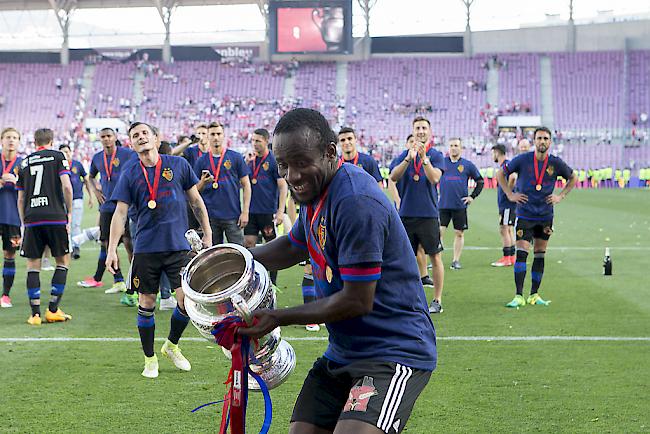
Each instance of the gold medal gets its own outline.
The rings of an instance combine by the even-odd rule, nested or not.
[[[156,208],[157,204],[155,200],[149,200],[147,204],[148,208],[153,210],[154,209]]]
[[[333,272],[332,270],[328,265],[326,268],[326,276],[328,283],[331,283],[332,281],[333,276]]]
[[[219,185],[218,182],[214,182],[212,186],[213,186],[213,189],[218,189]]]
[[[255,178],[252,179],[252,184],[257,184],[257,179]]]
[[[542,186],[538,184],[538,186],[537,184],[535,188],[537,191],[541,191],[542,187]]]
[[[416,183],[417,182],[420,180],[420,176],[417,174],[416,173],[413,177],[413,179]]]

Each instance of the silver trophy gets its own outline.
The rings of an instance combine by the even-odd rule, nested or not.
[[[251,311],[261,308],[276,309],[276,296],[267,271],[262,264],[254,260],[250,252],[244,247],[234,244],[221,244],[202,250],[202,241],[195,231],[189,230],[185,235],[193,250],[198,253],[189,263],[181,273],[181,284],[185,299],[185,308],[193,324],[203,337],[214,343],[214,337],[211,333],[214,324],[229,315],[238,314],[249,324],[252,317]],[[250,369],[264,380],[270,390],[283,383],[295,367],[296,362],[295,353],[290,344],[282,340],[279,327],[259,339],[257,348],[251,348]],[[249,377],[249,388],[256,390],[260,389],[256,381]],[[223,348],[225,354],[230,358],[230,352]]]

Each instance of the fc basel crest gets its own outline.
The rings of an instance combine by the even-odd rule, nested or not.
[[[118,167],[120,165],[120,161],[119,158],[116,157],[113,161],[113,166]]]
[[[554,174],[554,167],[549,165],[550,166],[548,166],[546,171],[549,176],[553,176]]]
[[[326,232],[325,219],[326,218],[322,217],[321,218],[318,229],[318,239],[320,247],[324,250],[326,242]]]
[[[232,166],[232,164],[230,160],[229,159],[224,162],[224,167],[228,170],[230,170]]]
[[[269,167],[270,167],[269,162],[264,162],[262,166],[262,167],[264,171],[268,171]]]
[[[173,178],[173,172],[171,168],[165,168],[162,173],[162,177],[168,181],[169,182],[171,182]]]
[[[374,385],[374,377],[364,376],[364,380],[360,381],[350,390],[348,399],[344,407],[343,412],[355,411],[360,412],[366,412],[368,407],[369,400],[374,396],[378,395],[378,392]]]
[[[72,173],[77,174],[78,172],[78,171],[77,167],[72,167],[71,169]]]
[[[459,164],[458,167],[458,169],[457,169],[459,173],[462,173],[464,170],[464,166],[461,164]]]

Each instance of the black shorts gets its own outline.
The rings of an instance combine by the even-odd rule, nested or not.
[[[50,249],[53,257],[62,257],[70,252],[70,242],[67,229],[65,225],[46,225],[42,226],[25,227],[24,235],[21,246],[20,255],[29,259],[40,259],[47,245]]]
[[[249,221],[247,225],[244,229],[244,235],[253,236],[257,236],[260,232],[265,241],[270,241],[276,238],[276,235],[273,218],[273,214],[249,214]]]
[[[4,224],[0,224],[0,234],[2,238],[2,245],[3,251],[6,251],[10,253],[14,253],[17,249],[20,244],[21,234],[20,227],[11,225]]]
[[[110,242],[110,233],[111,221],[114,213],[104,212],[100,212],[100,220],[99,224],[100,228],[100,242]],[[124,233],[120,241],[125,238],[130,239],[131,237],[129,225],[129,219],[127,218],[126,220]]]
[[[130,288],[140,293],[147,294],[157,294],[159,290],[160,278],[163,272],[168,276],[172,290],[181,287],[181,282],[180,275],[182,268],[186,266],[190,259],[187,251],[174,251],[172,252],[150,253],[138,253],[134,254],[130,272]]]
[[[347,419],[358,420],[371,424],[388,433],[398,433],[402,431],[411,413],[416,400],[430,379],[431,372],[407,367],[396,363],[371,360],[355,362],[348,365],[341,365],[322,357],[317,359],[306,378],[293,410],[291,422],[302,422],[309,423],[328,430],[333,431],[338,421]]]
[[[499,225],[515,226],[516,218],[516,209],[514,208],[499,209]]]
[[[402,217],[401,219],[406,231],[414,253],[417,254],[418,245],[422,245],[424,250],[427,255],[431,255],[439,253],[443,251],[443,247],[440,235],[439,219],[433,218]]]
[[[548,240],[553,232],[553,220],[546,220],[542,221],[521,219],[517,217],[515,230],[516,236],[516,240],[524,240],[530,242],[532,242],[534,238],[537,239]]]
[[[445,227],[449,225],[450,221],[453,221],[453,226],[455,230],[463,231],[468,229],[467,209],[440,209],[439,212],[440,222],[440,226]]]

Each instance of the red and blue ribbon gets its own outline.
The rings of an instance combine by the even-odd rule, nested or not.
[[[265,407],[265,418],[259,434],[268,434],[272,420],[272,404],[268,388],[261,377],[249,370],[249,363],[251,354],[249,337],[237,334],[237,329],[246,325],[242,318],[235,316],[229,316],[215,324],[211,333],[215,336],[216,343],[230,351],[232,355],[232,365],[225,384],[230,385],[223,400],[205,404],[194,409],[193,412],[210,405],[223,402],[222,416],[219,434],[226,434],[229,425],[231,434],[245,434],[246,416],[246,410],[248,398],[248,375],[252,376],[257,382],[264,397]]]

